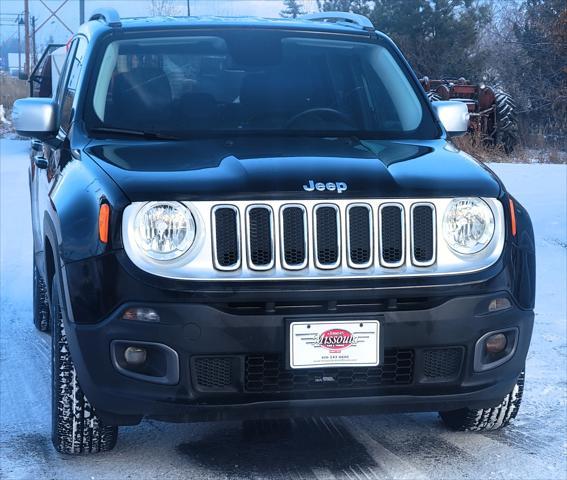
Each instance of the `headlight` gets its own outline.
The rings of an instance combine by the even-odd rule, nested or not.
[[[452,200],[446,209],[443,222],[443,229],[444,237],[450,248],[459,253],[464,254],[473,254],[479,252],[488,245],[492,238],[495,230],[494,217],[492,210],[481,198],[457,198]]]
[[[189,209],[179,202],[149,202],[137,213],[134,225],[136,243],[149,257],[159,260],[167,260],[174,259],[184,254],[193,244],[196,231],[195,221]]]

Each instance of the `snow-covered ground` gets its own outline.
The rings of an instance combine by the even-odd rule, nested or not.
[[[317,418],[291,422],[235,422],[187,424],[169,424],[147,421],[136,427],[122,428],[116,451],[99,456],[71,458],[56,454],[50,445],[50,337],[35,331],[31,318],[31,236],[27,179],[27,141],[0,140],[0,196],[1,248],[0,294],[0,478],[116,479],[121,478],[340,478],[357,479],[380,478],[452,478],[567,479],[567,299],[567,165],[493,164],[492,168],[502,177],[509,189],[529,210],[535,226],[538,260],[538,281],[536,326],[528,361],[525,399],[517,419],[507,430],[488,434],[449,433],[434,414],[382,415],[345,418]]]

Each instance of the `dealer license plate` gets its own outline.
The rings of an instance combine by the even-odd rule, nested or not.
[[[295,369],[320,367],[375,366],[379,364],[379,332],[380,326],[378,321],[357,321],[331,322],[291,322],[290,327],[290,366]]]

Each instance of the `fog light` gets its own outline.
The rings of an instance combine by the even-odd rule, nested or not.
[[[160,318],[159,314],[154,310],[150,308],[127,308],[122,315],[122,319],[128,320],[132,320],[148,322],[159,322]]]
[[[488,308],[489,312],[494,312],[504,310],[510,308],[511,308],[511,302],[506,298],[494,298],[490,303]]]
[[[506,336],[502,333],[498,333],[488,337],[485,341],[485,348],[488,353],[498,353],[503,352],[507,345],[507,340]]]
[[[145,348],[130,346],[124,352],[124,359],[128,365],[137,366],[143,365],[146,361],[147,357],[147,351]]]

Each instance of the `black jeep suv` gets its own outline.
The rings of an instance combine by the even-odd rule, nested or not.
[[[522,397],[525,361],[532,333],[534,297],[534,242],[530,217],[490,170],[455,147],[449,137],[467,132],[468,112],[464,102],[430,102],[397,47],[364,17],[345,13],[314,14],[297,20],[209,18],[121,19],[114,10],[97,11],[67,45],[68,55],[54,98],[22,99],[13,108],[17,132],[36,139],[30,170],[34,248],[34,311],[36,327],[53,333],[53,442],[61,453],[109,451],[116,442],[118,425],[136,425],[143,417],[176,421],[369,413],[387,411],[439,411],[444,422],[457,430],[489,430],[505,426],[516,414]]]

